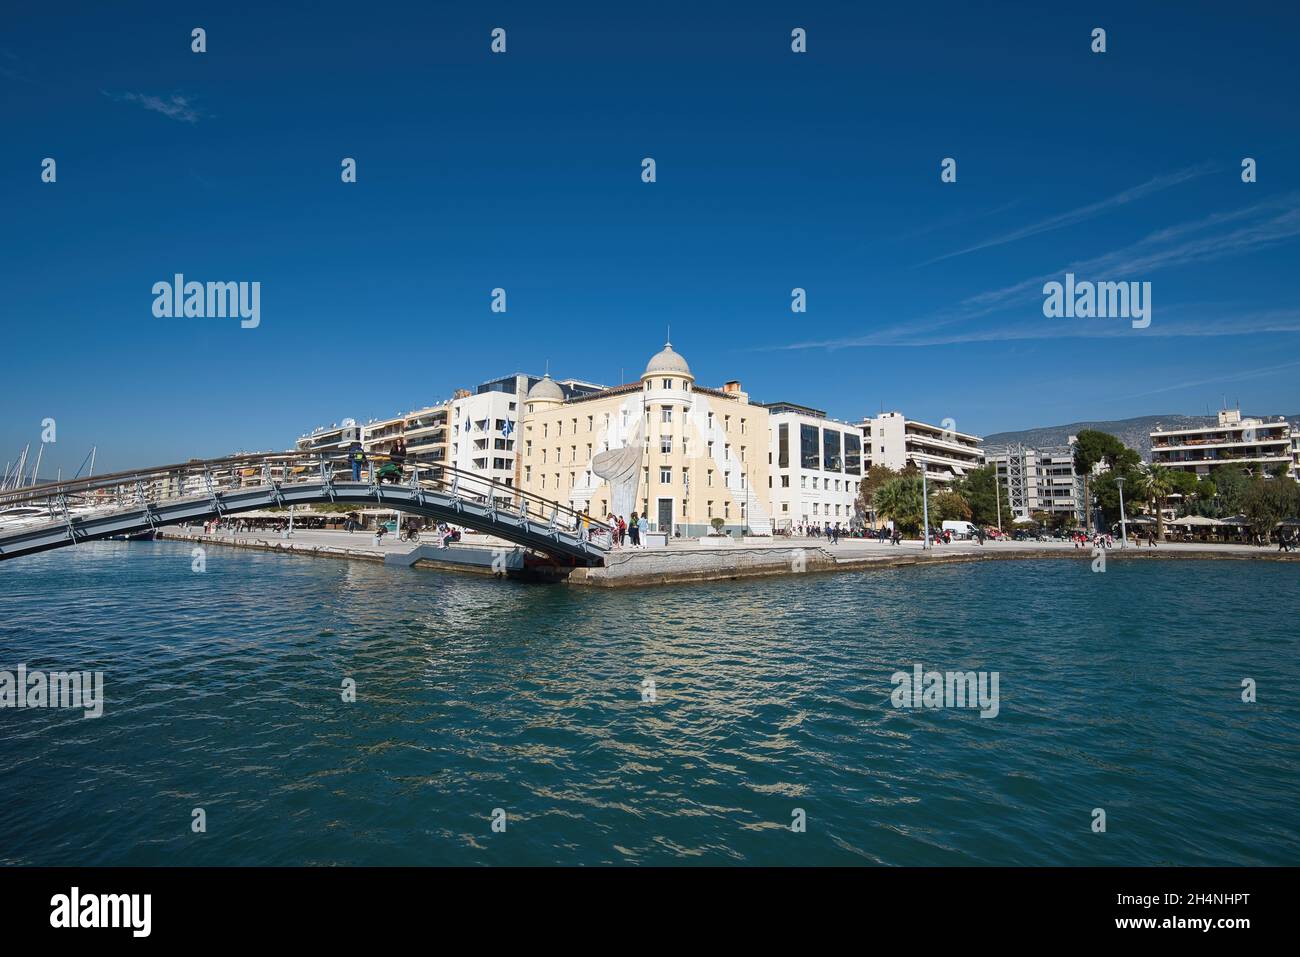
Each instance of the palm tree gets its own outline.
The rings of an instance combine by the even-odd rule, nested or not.
[[[922,519],[922,491],[920,478],[900,477],[886,482],[875,491],[872,501],[873,507],[877,515],[890,518],[900,527],[913,528],[919,526]]]
[[[1154,465],[1142,466],[1139,488],[1133,490],[1135,495],[1139,493],[1149,502],[1156,512],[1157,526],[1157,539],[1164,541],[1163,511],[1168,495],[1175,489],[1170,471],[1166,466]]]

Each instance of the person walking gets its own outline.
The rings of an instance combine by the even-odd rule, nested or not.
[[[640,547],[640,532],[637,513],[634,510],[629,516],[627,526],[627,530],[631,540],[632,547],[636,548]]]
[[[649,530],[649,523],[643,513],[638,520],[639,536],[642,543],[641,547],[646,548],[648,543],[647,538]]]

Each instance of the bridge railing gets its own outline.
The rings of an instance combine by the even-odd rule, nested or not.
[[[376,491],[381,504],[384,489],[399,485],[443,492],[456,498],[524,516],[562,531],[590,530],[595,536],[608,536],[609,525],[540,495],[450,465],[394,461],[390,456],[368,453],[356,466],[346,453],[284,452],[237,455],[107,474],[89,478],[40,484],[0,494],[0,509],[29,505],[48,510],[51,520],[74,518],[79,514],[135,508],[192,498],[213,498],[244,489],[314,483],[355,487],[356,482]]]

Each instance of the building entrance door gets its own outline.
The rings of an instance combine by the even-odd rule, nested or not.
[[[657,503],[658,507],[658,517],[657,530],[666,534],[671,538],[672,530],[672,516],[673,500],[670,498],[660,498]]]

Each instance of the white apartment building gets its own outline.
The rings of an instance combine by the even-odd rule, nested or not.
[[[335,423],[328,427],[319,427],[311,432],[298,438],[295,444],[299,452],[323,452],[327,454],[344,454],[352,444],[361,440],[362,430],[353,418],[344,418],[341,423]]]
[[[863,438],[864,460],[868,466],[882,466],[901,471],[910,462],[923,469],[930,482],[947,483],[963,478],[972,470],[981,467],[984,459],[980,437],[906,418],[897,410],[864,419],[859,425]]]
[[[365,452],[381,455],[389,454],[398,439],[404,436],[404,416],[399,415],[382,419],[371,420],[363,425],[361,431],[361,442]]]
[[[800,526],[835,524],[848,525],[853,519],[856,498],[864,475],[861,428],[852,424],[829,419],[823,411],[791,403],[763,403],[769,412],[769,470],[770,508],[774,530],[783,531]]]
[[[451,402],[450,412],[449,461],[452,466],[513,487],[519,484],[521,467],[516,454],[517,433],[524,401],[530,389],[543,378],[519,372],[480,384],[473,393],[462,389]],[[556,381],[565,399],[602,391],[605,387],[575,379]]]
[[[1072,515],[1081,526],[1085,521],[1086,511],[1083,498],[1083,478],[1075,472],[1073,445],[1037,448],[1018,445],[985,449],[985,460],[995,465],[1003,502],[1010,508],[1014,519],[1026,519],[1036,512]]]
[[[407,462],[421,466],[438,466],[448,462],[449,438],[448,420],[451,412],[451,400],[443,403],[408,412],[403,419],[403,434],[407,447]]]
[[[1291,478],[1298,478],[1296,446],[1289,423],[1283,418],[1268,422],[1258,418],[1242,417],[1239,409],[1225,409],[1218,412],[1216,425],[1183,429],[1166,430],[1158,426],[1151,434],[1151,464],[1205,476],[1214,466],[1235,464],[1252,473],[1264,475],[1271,474],[1275,468],[1284,467]]]

